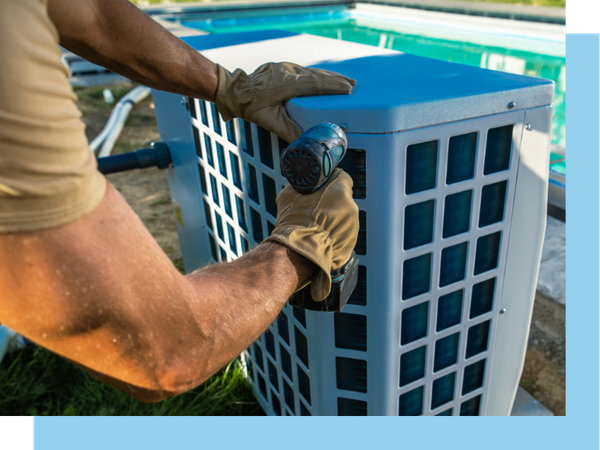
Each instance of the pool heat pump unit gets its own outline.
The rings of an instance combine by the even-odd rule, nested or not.
[[[249,73],[267,61],[287,61],[337,71],[359,81],[352,95],[294,98],[286,109],[304,130],[323,122],[334,122],[345,129],[349,148],[341,166],[354,178],[354,198],[359,208],[360,230],[355,250],[359,263],[357,287],[341,313],[307,311],[287,305],[266,332],[242,354],[247,375],[264,410],[270,415],[510,415],[522,371],[545,230],[553,82],[424,58],[359,44],[280,31],[190,37],[187,41],[210,59],[231,70],[240,67]],[[280,172],[280,156],[287,143],[256,125],[236,119],[224,123],[213,104],[199,100],[153,91],[161,139],[169,145],[173,162],[168,174],[185,267],[188,272],[210,262],[231,261],[257,245],[272,231],[276,220],[276,196],[287,182]]]

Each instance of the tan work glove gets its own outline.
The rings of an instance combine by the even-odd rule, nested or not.
[[[349,259],[356,243],[359,229],[358,208],[352,197],[352,189],[353,183],[351,177],[339,168],[334,170],[328,181],[317,191],[309,195],[299,194],[288,184],[277,197],[277,220],[275,228],[266,241],[273,241],[281,243],[315,263],[321,269],[312,281],[311,294],[314,301],[324,301],[331,289],[331,279],[330,272],[344,265]]]
[[[280,63],[268,63],[261,66],[249,75],[239,68],[232,73],[218,65],[218,85],[215,103],[225,122],[237,117],[252,122],[274,133],[287,142],[293,142],[303,131],[288,115],[283,104],[294,97],[333,94],[350,94],[356,81],[337,73],[314,68],[306,68],[296,64],[287,62]]]

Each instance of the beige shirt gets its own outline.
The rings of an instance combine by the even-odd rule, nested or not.
[[[68,70],[61,61],[61,53],[58,47],[59,36],[47,13],[46,0],[0,0],[0,7],[0,162],[0,232],[34,231],[65,225],[91,212],[103,200],[106,184],[103,174],[98,173],[96,159],[89,148],[80,114],[75,103],[76,98],[68,80]]]

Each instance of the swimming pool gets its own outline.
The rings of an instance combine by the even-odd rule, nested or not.
[[[401,51],[407,53],[495,70],[549,79],[555,81],[555,92],[552,131],[552,144],[565,148],[565,59],[564,36],[559,25],[520,23],[503,19],[477,18],[454,14],[426,12],[395,7],[385,7],[359,4],[355,9],[334,9],[327,11],[322,9],[291,11],[285,14],[258,12],[231,13],[225,16],[183,18],[178,20],[182,25],[212,33],[222,33],[268,29],[282,29],[366,44]]]

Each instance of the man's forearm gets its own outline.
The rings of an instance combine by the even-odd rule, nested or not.
[[[275,318],[293,291],[310,277],[316,268],[312,263],[279,244],[265,243],[232,263],[210,266],[185,277],[178,272],[122,197],[109,185],[103,202],[89,215],[68,225],[49,230],[26,233],[0,234],[0,261],[11,261],[0,272],[0,321],[26,337],[84,367],[103,380],[145,401],[156,401],[185,391],[199,384],[236,356],[262,333]]]
[[[48,0],[48,12],[59,33],[61,45],[73,52],[89,60],[146,86],[207,100],[214,101],[218,81],[216,66],[178,38],[174,36],[127,0]]]
[[[195,298],[205,297],[212,298],[221,303],[215,315],[211,317],[199,310],[197,320],[214,327],[213,339],[211,353],[207,352],[207,372],[213,373],[232,359],[239,351],[230,352],[229,348],[245,348],[267,329],[291,295],[297,288],[306,283],[316,270],[316,265],[286,247],[276,243],[266,242],[232,263],[211,265],[187,276]],[[213,289],[210,293],[206,291],[207,284]],[[215,282],[209,284],[208,279]]]

